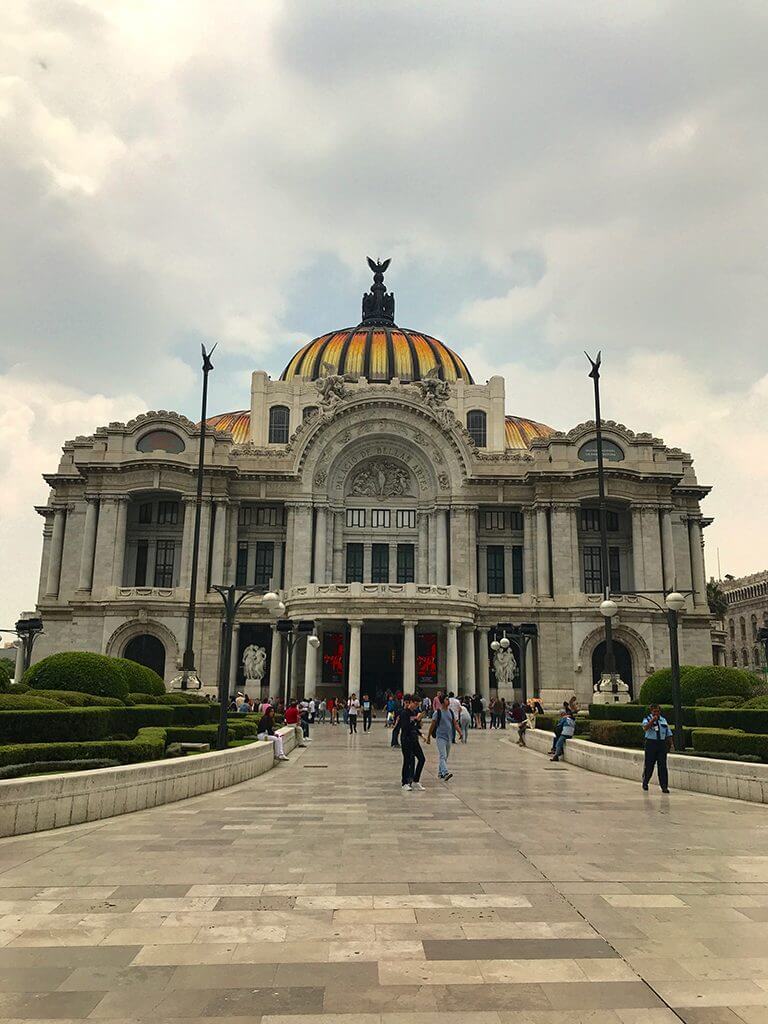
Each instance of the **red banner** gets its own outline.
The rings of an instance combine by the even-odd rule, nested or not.
[[[433,633],[417,634],[416,643],[416,672],[417,682],[422,685],[437,685],[438,678],[437,657],[437,634]]]

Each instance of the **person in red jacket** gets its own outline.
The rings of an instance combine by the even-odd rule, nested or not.
[[[291,701],[285,711],[284,719],[286,725],[291,725],[295,726],[299,720],[299,710],[295,701]]]

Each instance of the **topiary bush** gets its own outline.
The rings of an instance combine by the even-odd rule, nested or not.
[[[721,666],[681,666],[681,691],[682,703],[687,706],[694,706],[697,700],[704,697],[719,696],[742,696],[746,699],[751,696],[760,680],[748,671]],[[673,700],[671,669],[662,669],[650,675],[641,688],[639,701],[646,704],[651,703],[670,704]]]
[[[81,760],[109,760],[124,764],[163,759],[166,735],[164,729],[148,728],[141,730],[134,740],[107,740],[88,742],[39,743],[22,743],[0,746],[0,766],[15,764],[30,764],[40,762],[51,762]]]
[[[644,732],[640,723],[612,721],[605,720],[590,722],[589,739],[594,742],[606,745],[623,747],[640,748],[644,747]],[[686,746],[690,744],[691,729],[684,727],[683,733]]]
[[[149,694],[155,696],[163,696],[166,692],[164,683],[161,677],[154,671],[129,659],[122,658],[113,659],[123,671],[123,675],[127,684],[129,693],[133,694],[140,693]]]
[[[725,695],[723,696],[709,696],[696,699],[696,707],[729,708],[735,708],[746,704],[744,697],[732,695]],[[766,702],[766,707],[768,707],[768,702]]]
[[[75,691],[125,700],[129,692],[124,671],[117,659],[90,652],[62,652],[43,659],[29,668],[23,678],[23,683],[33,689]]]
[[[106,738],[116,731],[113,727],[113,708],[62,708],[57,709],[0,711],[0,743],[40,743],[64,741],[88,741]]]
[[[701,751],[705,753],[726,753],[736,755],[747,754],[768,762],[768,734],[750,734],[732,730],[706,729],[693,729],[692,744],[696,752]]]
[[[7,692],[10,687],[15,671],[15,663],[5,658],[0,658],[0,693]]]
[[[648,713],[648,705],[624,704],[613,704],[609,705],[589,705],[589,712],[590,721],[600,721],[604,720],[641,723]],[[683,706],[683,726],[696,726],[696,708]],[[662,715],[673,725],[674,711],[672,705],[661,704],[660,707]]]
[[[764,710],[768,709],[768,695],[759,695],[751,698],[741,705],[741,710],[746,710],[755,709]]]
[[[35,689],[33,692],[35,697],[44,697],[69,707],[124,707],[126,702],[118,698],[104,697],[76,691],[56,690],[45,690]]]
[[[62,702],[42,696],[35,695],[31,696],[26,694],[20,695],[10,693],[6,694],[4,693],[0,695],[0,711],[42,710],[63,709],[66,705]]]

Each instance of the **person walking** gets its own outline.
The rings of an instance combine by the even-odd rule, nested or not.
[[[483,709],[481,697],[476,693],[472,698],[471,704],[474,720],[475,728],[482,728],[481,722]]]
[[[497,718],[496,713],[496,698],[491,698],[489,705],[489,712],[490,718],[489,725],[489,729],[492,730],[496,728],[496,722]]]
[[[446,696],[442,702],[441,707],[434,713],[426,741],[428,745],[434,736],[438,752],[438,777],[447,782],[454,774],[448,770],[448,761],[456,732],[457,724],[450,706],[449,700]]]
[[[466,704],[462,703],[459,714],[458,727],[461,733],[461,739],[464,744],[467,744],[470,727],[472,722],[472,716]]]
[[[505,698],[502,697],[497,700],[497,720],[499,723],[502,730],[506,730],[506,723],[507,707]]]
[[[363,731],[366,732],[371,729],[372,717],[372,703],[370,697],[366,694],[364,694],[362,700],[363,722]]]
[[[352,693],[347,703],[346,710],[347,722],[350,734],[357,732],[357,720],[360,703],[357,698],[355,693]]]
[[[419,710],[419,702],[411,695],[406,695],[403,699],[402,707],[398,717],[401,747],[403,760],[402,773],[402,790],[407,791],[425,789],[420,781],[425,759],[420,743],[420,730],[421,714]]]
[[[332,727],[335,724],[334,719],[334,715],[336,703],[332,697],[328,697],[326,701],[326,707],[329,717],[329,722]]]
[[[667,755],[672,743],[672,731],[667,721],[661,714],[658,704],[651,704],[648,709],[648,715],[643,719],[644,741],[644,768],[642,780],[642,789],[647,792],[655,768],[657,769],[658,779],[662,793],[669,794],[668,778]]]

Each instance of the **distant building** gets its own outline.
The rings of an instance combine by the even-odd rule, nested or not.
[[[740,578],[725,578],[720,585],[725,594],[728,605],[725,621],[726,641],[726,658],[728,666],[746,668],[756,671],[765,669],[765,651],[757,639],[757,631],[763,626],[768,627],[768,569]]]

